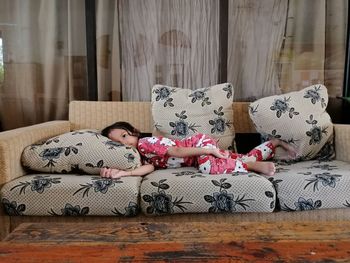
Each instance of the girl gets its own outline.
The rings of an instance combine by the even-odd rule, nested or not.
[[[152,172],[156,168],[172,168],[184,166],[197,166],[202,173],[211,174],[217,174],[254,171],[270,176],[275,173],[275,166],[273,162],[262,162],[273,157],[275,148],[279,146],[284,148],[290,155],[295,157],[295,150],[288,144],[278,139],[273,139],[258,146],[245,155],[219,149],[216,141],[207,135],[198,133],[182,140],[176,140],[163,137],[148,137],[140,138],[140,132],[130,124],[126,122],[117,122],[101,130],[102,135],[107,137],[112,140],[130,146],[135,147],[143,158],[145,164],[131,171],[127,171],[109,168],[102,168],[99,174],[103,177],[112,178],[119,178],[125,176],[143,176]]]

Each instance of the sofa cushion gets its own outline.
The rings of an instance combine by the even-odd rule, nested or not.
[[[292,164],[280,162],[277,165],[276,173],[273,177],[269,178],[275,186],[277,193],[277,197],[280,203],[281,210],[288,211],[299,211],[329,208],[350,208],[350,163],[335,160],[329,161],[322,161],[312,160]]]
[[[141,208],[144,213],[150,215],[159,215],[181,213],[217,213],[226,212],[230,213],[245,212],[272,212],[275,207],[275,191],[273,185],[265,178],[259,175],[253,173],[245,174],[233,174],[209,175],[203,174],[193,167],[182,167],[184,168],[158,170],[146,176],[142,182],[140,190],[141,194]]]
[[[333,136],[333,125],[329,115],[326,111],[328,100],[328,96],[326,87],[322,85],[313,85],[302,90],[281,95],[266,97],[258,100],[250,104],[250,116],[258,131],[264,136],[268,138],[279,138],[288,142],[295,146],[297,153],[296,160],[307,160],[317,158],[330,159],[334,157]],[[283,150],[278,148],[276,152],[275,159],[285,159],[289,158]]]
[[[161,85],[155,85],[152,90],[152,113],[155,127],[154,134],[176,139],[182,139],[190,136],[197,132],[207,134],[218,140],[219,146],[225,149],[232,148],[234,136],[233,117],[233,111],[232,107],[233,97],[233,88],[231,84],[226,83],[204,88],[194,90],[170,87]]]
[[[20,177],[4,185],[1,191],[1,200],[6,212],[10,215],[53,216],[89,216],[100,215],[123,216],[134,216],[138,213],[139,209],[138,195],[141,177],[124,177],[120,179],[107,179],[97,176],[68,174],[63,176],[58,174],[34,174]]]
[[[38,144],[31,145],[25,148],[22,155],[22,165],[34,171],[57,173],[81,172],[91,174],[99,174],[100,168],[104,167],[117,168],[125,170],[133,169],[141,165],[141,160],[138,151],[131,147],[114,142],[103,136],[95,130],[80,130],[63,134],[47,140]]]

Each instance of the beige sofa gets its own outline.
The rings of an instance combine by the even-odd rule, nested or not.
[[[69,121],[54,121],[8,131],[0,133],[0,187],[9,182],[27,174],[21,164],[21,155],[24,148],[31,144],[69,131],[88,128],[99,129],[118,120],[128,121],[145,132],[152,132],[152,125],[151,106],[149,102],[95,102],[73,101],[69,107]],[[270,212],[228,213],[182,213],[151,217],[141,213],[133,217],[87,216],[68,217],[64,216],[7,216],[2,208],[0,212],[0,238],[4,237],[17,226],[22,223],[33,222],[94,222],[98,224],[104,222],[125,221],[169,221],[173,222],[208,221],[218,222],[243,221],[285,221],[334,220],[343,220],[350,219],[350,211],[347,207],[327,209],[313,209],[309,211],[300,211],[288,205],[286,211]],[[344,162],[350,162],[350,125],[335,125],[335,138],[336,160],[344,164],[342,178],[350,178],[350,174],[344,174],[348,168]],[[236,102],[233,104],[234,114],[234,124],[236,133],[255,133],[254,127],[250,120],[248,112],[248,103]],[[146,186],[141,186],[141,190],[147,191]],[[307,169],[299,164],[298,169]],[[281,199],[286,194],[281,190]],[[316,185],[316,189],[323,186]],[[146,209],[145,202],[142,206]],[[156,175],[151,174],[149,178]],[[349,192],[349,203],[350,201],[350,190]],[[331,208],[329,205],[324,208]],[[316,192],[314,183],[314,192]],[[306,208],[301,210],[310,210]]]

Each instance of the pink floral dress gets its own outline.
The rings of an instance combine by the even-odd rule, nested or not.
[[[270,141],[268,141],[256,147],[247,154],[239,154],[231,152],[229,158],[225,159],[220,158],[210,155],[195,156],[182,158],[170,156],[167,153],[169,147],[185,147],[208,148],[217,148],[217,142],[208,135],[198,133],[190,137],[180,140],[171,139],[159,136],[160,137],[148,137],[139,139],[138,146],[138,150],[146,162],[152,164],[158,168],[175,168],[183,166],[193,166],[198,167],[201,172],[207,174],[218,174],[238,172],[248,172],[246,162],[249,161],[260,161],[270,159],[274,154],[274,147]]]

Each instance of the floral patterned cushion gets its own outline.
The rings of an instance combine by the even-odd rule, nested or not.
[[[272,212],[275,207],[275,191],[273,185],[264,177],[253,173],[245,174],[233,174],[209,175],[200,173],[196,168],[190,167],[182,167],[184,168],[158,170],[146,176],[142,182],[140,190],[141,194],[141,208],[144,213],[150,215],[160,215],[180,213],[217,213],[226,212],[230,213],[243,212]]]
[[[25,148],[22,155],[22,165],[34,171],[58,173],[81,172],[91,174],[99,174],[100,169],[103,167],[117,168],[125,170],[133,169],[140,166],[141,162],[139,153],[136,149],[114,142],[103,136],[95,130],[80,130],[63,134],[47,140],[38,144],[31,145]]]
[[[20,177],[4,185],[1,191],[1,200],[6,212],[10,215],[55,216],[89,216],[100,215],[123,216],[134,216],[138,214],[139,210],[138,193],[141,180],[141,177],[124,177],[120,179],[106,179],[98,176],[78,175],[71,174],[62,176],[58,174],[34,174]]]
[[[258,100],[250,104],[250,116],[256,127],[257,131],[268,138],[279,138],[292,144],[295,148],[297,152],[297,156],[296,160],[309,160],[315,158],[319,158],[330,159],[334,157],[333,132],[333,125],[330,117],[326,110],[328,100],[328,96],[326,87],[322,85],[313,85],[302,90],[281,95],[266,97]],[[279,147],[276,152],[275,159],[286,159],[289,157]]]
[[[329,208],[350,208],[350,164],[345,162],[336,160],[326,161],[311,160],[309,161],[294,163],[295,164],[279,162],[277,166],[276,174],[268,179],[275,185],[281,210],[286,211],[299,211]]]
[[[225,83],[206,88],[202,88],[195,90],[171,87],[160,85],[155,85],[152,90],[152,113],[155,127],[154,134],[176,139],[182,139],[190,136],[197,132],[207,134],[217,139],[220,147],[225,149],[232,148],[234,136],[233,117],[232,103],[233,101],[233,88],[231,84]]]

